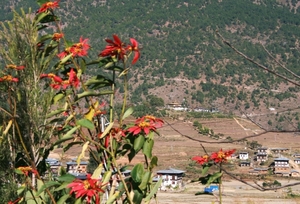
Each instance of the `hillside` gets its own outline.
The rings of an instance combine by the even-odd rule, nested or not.
[[[61,23],[68,38],[76,39],[80,36],[88,37],[93,45],[94,54],[98,54],[105,45],[104,39],[115,33],[123,38],[134,37],[140,42],[142,49],[142,57],[133,69],[135,73],[131,75],[131,101],[133,105],[141,104],[149,99],[150,94],[162,98],[165,104],[172,102],[184,103],[191,108],[202,107],[209,108],[214,107],[225,113],[233,113],[239,115],[246,114],[269,129],[277,129],[298,128],[298,110],[290,111],[298,108],[299,88],[264,72],[240,57],[222,43],[215,33],[216,29],[230,42],[251,58],[256,60],[270,69],[275,70],[288,77],[293,77],[278,66],[262,47],[263,44],[275,58],[295,73],[299,75],[299,42],[300,24],[299,3],[294,0],[235,0],[222,1],[190,0],[186,1],[176,0],[161,1],[147,0],[125,0],[121,1],[113,0],[79,0],[75,1],[61,0],[59,13],[64,14]],[[0,10],[3,14],[1,20],[10,19],[12,9],[32,7],[34,12],[38,7],[34,0],[22,1],[18,0],[12,1],[8,4],[2,0]],[[100,70],[90,70],[91,75]]]

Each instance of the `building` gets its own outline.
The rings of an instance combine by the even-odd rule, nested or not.
[[[182,187],[183,186],[183,182],[182,179],[184,175],[185,171],[180,170],[172,168],[171,168],[164,170],[160,170],[156,172],[157,174],[156,178],[158,179],[162,178],[162,182],[161,187],[162,189],[166,187],[171,187],[173,188],[178,187]]]
[[[240,152],[239,155],[239,159],[241,160],[245,160],[249,159],[249,153],[247,152]]]
[[[58,175],[58,171],[61,166],[61,162],[60,162],[56,159],[50,158],[48,158],[45,160],[46,162],[50,167],[51,173],[54,175]],[[48,171],[47,173],[49,173]]]
[[[289,159],[284,157],[281,157],[274,159],[274,174],[281,176],[290,176],[290,170]]]
[[[254,169],[249,171],[249,174],[252,175],[263,175],[268,174],[268,172],[269,168],[266,167],[262,168],[264,167],[260,168],[254,168]]]
[[[288,153],[289,152],[289,148],[271,148],[270,150],[274,153]]]
[[[239,164],[240,167],[250,167],[251,166],[251,162],[245,161],[241,161]]]
[[[73,161],[70,161],[66,163],[67,167],[66,171],[69,173],[73,173],[86,174],[87,172],[87,168],[88,162],[82,161],[78,165],[76,161],[72,160]]]
[[[256,160],[262,162],[263,162],[267,161],[268,157],[268,155],[263,153],[257,153],[256,156]]]

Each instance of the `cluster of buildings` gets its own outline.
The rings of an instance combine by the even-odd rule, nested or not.
[[[184,175],[185,171],[180,170],[172,168],[167,168],[169,169],[161,170],[157,171],[155,176],[153,179],[154,183],[162,179],[162,183],[160,189],[163,190],[169,189],[180,188],[184,186],[182,178],[184,177]],[[88,164],[89,163],[85,161],[81,161],[78,165],[75,159],[74,160],[66,162],[66,171],[80,179],[86,179],[86,176],[88,172],[87,168]],[[50,167],[51,171],[54,175],[57,175],[60,168],[63,164],[56,159],[47,159],[46,161]],[[129,176],[131,171],[129,170],[125,170],[127,171],[122,172],[124,177]]]
[[[290,150],[287,148],[275,148],[259,147],[255,153],[252,159],[247,151],[239,152],[238,156],[239,160],[239,167],[250,167],[249,174],[252,175],[262,175],[271,173],[277,176],[294,177],[300,177],[300,166],[299,168],[300,160],[300,154],[294,154],[290,156],[293,158],[288,158],[281,155],[288,155]],[[267,166],[261,165],[265,163],[271,163]]]

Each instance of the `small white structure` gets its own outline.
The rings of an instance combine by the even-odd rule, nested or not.
[[[240,152],[239,155],[239,159],[241,160],[245,160],[249,159],[249,153],[247,152]]]
[[[176,188],[174,187],[179,187],[179,188],[183,186],[182,178],[184,175],[184,171],[172,168],[168,168],[170,169],[162,170],[157,171],[157,178],[162,178],[162,181],[161,188],[169,187]]]

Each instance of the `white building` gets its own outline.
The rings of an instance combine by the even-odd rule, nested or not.
[[[184,172],[186,171],[179,170],[172,168],[168,168],[170,169],[162,170],[157,171],[157,179],[162,178],[162,181],[161,188],[170,187],[174,188],[177,187],[181,187],[183,186],[182,177],[184,176]]]

